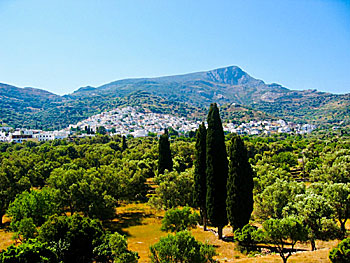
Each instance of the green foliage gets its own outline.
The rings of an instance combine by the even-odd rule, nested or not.
[[[269,219],[263,223],[263,229],[266,240],[271,243],[275,244],[278,252],[283,260],[283,262],[287,262],[288,259],[291,255],[296,242],[301,241],[306,241],[308,237],[308,231],[300,220],[294,217],[288,217],[280,219]],[[291,246],[291,250],[285,255],[284,246],[288,241]]]
[[[172,171],[173,165],[172,157],[171,155],[170,144],[167,131],[162,135],[160,136],[159,141],[159,150],[158,169],[158,174],[163,174],[165,170]]]
[[[31,263],[35,262],[46,263],[54,263],[59,262],[56,255],[53,250],[53,249],[49,247],[47,243],[43,243],[35,239],[29,239],[28,241],[17,246],[13,245],[9,246],[5,251],[0,252],[0,263]]]
[[[137,253],[128,250],[126,239],[118,233],[110,234],[106,234],[99,222],[91,219],[82,217],[78,215],[70,217],[64,216],[58,217],[56,216],[49,219],[40,229],[37,239],[29,239],[17,247],[13,245],[6,250],[0,253],[0,263],[17,262],[21,263],[44,262],[56,263],[54,262],[64,262],[68,263],[81,262],[136,263],[138,259]]]
[[[284,180],[277,179],[275,183],[266,187],[262,193],[255,196],[256,209],[256,213],[258,217],[262,219],[266,219],[270,217],[275,218],[283,218],[283,210],[289,202],[294,202],[296,196],[305,192],[305,188],[304,184],[300,183],[284,181]]]
[[[329,254],[329,259],[330,259],[332,263],[346,263],[350,262],[350,238],[346,238],[339,243],[338,246],[331,250]]]
[[[53,191],[58,190],[55,194],[56,200],[49,199],[52,204],[57,204],[60,209],[73,213],[82,212],[86,215],[103,219],[107,219],[115,216],[115,208],[118,200],[145,200],[148,189],[146,178],[153,177],[156,169],[157,153],[157,144],[154,138],[130,139],[128,143],[130,147],[121,152],[118,146],[123,141],[120,136],[111,137],[98,135],[96,137],[77,139],[72,142],[61,140],[36,144],[7,144],[0,153],[0,219],[8,209],[9,204],[15,200],[16,195],[32,188],[39,189],[48,184]],[[49,213],[55,213],[57,209],[48,209],[44,211],[40,211],[45,203],[36,191],[31,198],[17,208],[22,208],[21,213],[26,214],[32,211],[31,216],[43,217],[48,215],[46,211],[53,210]],[[39,226],[43,222],[37,223],[37,218],[33,217],[35,225]],[[28,209],[25,213],[23,209]]]
[[[284,166],[292,167],[298,164],[297,157],[296,155],[290,152],[281,152],[276,155],[274,155],[271,159],[272,163],[278,164],[279,166],[286,167]]]
[[[207,120],[208,124],[206,143],[207,143],[207,152],[206,156],[207,160],[207,168],[206,172],[207,176],[207,189],[206,204],[208,219],[212,225],[218,227],[219,239],[222,239],[222,228],[228,223],[226,209],[226,188],[228,173],[228,162],[224,134],[218,108],[216,104],[212,104],[211,103]]]
[[[163,231],[180,232],[178,231],[188,230],[192,228],[195,228],[197,224],[199,221],[199,216],[196,212],[192,212],[190,207],[185,206],[187,207],[183,207],[183,209],[175,208],[166,211],[165,215],[162,221],[162,225],[161,230]]]
[[[193,169],[189,169],[184,172],[180,173],[175,171],[169,172],[166,170],[163,174],[157,175],[154,179],[154,181],[158,186],[155,191],[157,193],[149,199],[150,204],[158,208],[166,208],[166,209],[175,207],[180,206],[192,205],[193,201],[194,182]]]
[[[70,217],[64,216],[59,217],[55,216],[51,218],[43,224],[39,231],[38,240],[44,243],[50,243],[55,250],[59,250],[58,246],[63,242],[66,246],[65,250],[61,252],[62,256],[61,260],[64,262],[92,262],[95,256],[94,253],[94,248],[102,244],[105,233],[101,225],[98,221],[82,217],[79,215],[74,215]]]
[[[213,258],[216,254],[214,247],[197,241],[195,239],[189,232],[185,231],[181,231],[176,233],[175,235],[169,234],[168,236],[161,238],[159,242],[149,247],[151,253],[150,257],[152,263],[178,263],[182,262],[191,263],[205,263],[216,262]]]
[[[202,217],[202,221],[205,226],[206,224],[206,194],[207,190],[206,183],[206,128],[203,122],[199,127],[196,133],[195,155],[194,168],[194,198],[193,198],[195,206],[200,208]]]
[[[122,149],[123,151],[127,149],[126,137],[124,135],[122,138]]]
[[[269,186],[275,183],[278,179],[289,182],[292,181],[291,175],[286,171],[283,169],[279,167],[278,168],[273,165],[268,163],[264,163],[263,165],[256,165],[255,168],[256,172],[256,176],[257,177],[253,178],[254,182],[254,195],[256,195],[260,194]]]
[[[29,222],[27,221],[22,221],[29,218],[35,226],[41,226],[51,215],[59,213],[59,208],[56,199],[56,194],[54,190],[46,187],[40,190],[31,190],[30,192],[26,191],[16,196],[16,198],[9,206],[7,213],[11,220],[11,229],[16,232],[19,231],[20,225],[23,225],[23,222]]]
[[[24,241],[35,237],[37,233],[37,228],[35,224],[34,223],[32,218],[25,218],[23,219],[17,223],[16,228],[17,228],[16,231],[17,231],[14,236],[14,238]]]
[[[289,215],[293,215],[297,216],[302,220],[303,224],[309,228],[309,237],[311,244],[312,250],[316,249],[315,243],[315,239],[319,238],[322,239],[328,239],[333,237],[339,231],[333,232],[336,226],[331,226],[329,221],[326,219],[331,219],[334,212],[327,199],[322,196],[315,194],[308,190],[305,194],[301,194],[296,196],[295,200],[291,200],[289,204],[284,208],[284,213]]]
[[[182,138],[174,139],[171,144],[174,164],[172,172],[166,171],[162,174],[157,175],[158,143],[157,138],[128,138],[127,145],[123,150],[121,136],[105,136],[97,135],[96,137],[75,139],[70,142],[63,140],[42,143],[8,144],[0,144],[0,212],[9,210],[13,214],[11,227],[17,231],[17,237],[26,244],[30,238],[36,237],[43,243],[47,242],[40,239],[40,226],[58,207],[55,213],[78,214],[94,218],[107,219],[115,217],[115,209],[119,201],[147,201],[148,184],[153,182],[149,178],[153,178],[155,192],[149,202],[160,208],[169,208],[178,206],[193,205],[195,182],[194,172],[196,167],[195,148],[194,139]],[[256,210],[254,214],[256,219],[280,218],[294,214],[309,230],[308,237],[311,241],[317,239],[332,239],[338,237],[339,229],[335,220],[339,221],[341,225],[347,222],[349,195],[349,178],[348,171],[350,142],[347,134],[325,133],[299,136],[277,134],[267,137],[245,136],[243,140],[247,148],[247,154],[254,169],[254,197]],[[116,260],[110,245],[110,236],[102,230],[92,247],[92,258],[97,262],[112,262]],[[62,238],[52,240],[47,245],[59,259],[63,259],[71,248],[70,239],[63,234]],[[235,237],[242,244],[259,241],[261,230],[244,229]],[[296,183],[295,179],[308,179],[310,174],[310,180],[317,181],[305,189],[305,183]],[[133,262],[133,256],[126,251],[120,262]],[[230,141],[235,135],[226,135],[226,146],[230,150]],[[299,158],[299,163],[289,162],[286,157]],[[68,232],[64,223],[58,233]],[[215,191],[211,194],[226,194],[221,191]],[[44,192],[52,191],[51,195]],[[285,165],[283,160],[290,163]]]
[[[348,182],[347,184],[341,183],[337,183],[333,184],[329,184],[326,188],[324,192],[325,197],[329,200],[330,205],[334,208],[335,213],[335,217],[339,220],[343,234],[345,234],[346,230],[345,225],[350,216],[350,185]]]
[[[106,234],[103,240],[99,246],[95,247],[93,252],[96,256],[95,257],[96,262],[124,263],[138,263],[138,254],[129,250],[128,249],[126,238],[118,233],[113,234]]]
[[[136,252],[132,252],[127,249],[127,242],[124,236],[120,236],[122,235],[115,233],[110,236],[109,243],[112,253],[114,256],[114,263],[136,263],[138,260],[138,256]]]
[[[73,167],[70,169],[57,168],[52,172],[48,182],[51,187],[57,190],[57,194],[56,197],[62,208],[68,205],[69,209],[71,213],[78,212],[82,212],[86,215],[94,218],[107,219],[113,217],[115,213],[116,202],[116,198],[118,198],[118,191],[120,183],[120,178],[108,167],[97,169],[93,168],[88,170],[80,169],[75,169]]]
[[[254,226],[247,224],[241,229],[236,229],[234,233],[234,238],[238,243],[239,248],[241,252],[245,252],[256,251],[257,249],[256,245],[263,240],[263,236],[261,230]]]
[[[234,136],[231,141],[231,145],[229,151],[229,172],[227,184],[227,198],[226,202],[227,208],[227,215],[230,223],[233,229],[239,229],[248,224],[253,210],[253,189],[254,185],[253,180],[253,171],[248,161],[247,152],[243,142],[239,136]]]
[[[96,131],[96,133],[103,135],[105,135],[107,132],[106,128],[103,126],[99,126]]]
[[[337,144],[333,149],[332,145],[325,147],[320,154],[320,162],[315,169],[311,171],[310,175],[313,181],[317,181],[339,183],[350,183],[350,151],[349,147],[350,141],[344,141],[341,146]]]
[[[29,189],[31,185],[29,178],[27,177],[27,173],[31,164],[31,160],[28,160],[28,158],[18,158],[14,153],[14,156],[10,158],[6,158],[1,161],[0,168],[0,227],[2,224],[2,219],[10,203],[15,199],[16,195],[24,191]]]
[[[193,143],[187,142],[180,139],[182,138],[177,138],[171,145],[171,152],[174,153],[173,164],[173,168],[180,173],[184,171],[189,168],[192,168],[193,164],[194,147]]]

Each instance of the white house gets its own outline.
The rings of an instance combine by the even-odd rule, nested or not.
[[[69,133],[70,132],[64,131],[54,131],[52,132],[42,132],[38,134],[35,134],[34,137],[35,138],[40,142],[43,141],[48,141],[58,139],[64,139],[68,137]]]
[[[7,142],[8,141],[8,137],[7,137],[5,132],[0,132],[0,142]]]

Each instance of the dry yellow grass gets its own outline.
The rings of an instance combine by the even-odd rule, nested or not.
[[[161,226],[161,218],[164,213],[159,211],[154,210],[145,204],[127,204],[117,209],[117,213],[118,217],[115,221],[124,225],[121,230],[122,233],[126,234],[128,240],[129,250],[137,251],[140,257],[140,263],[145,262],[149,262],[149,246],[159,241],[160,237],[168,235],[160,230]],[[139,221],[138,217],[141,217]]]
[[[117,231],[127,236],[129,247],[132,251],[138,252],[140,258],[139,263],[149,263],[149,246],[159,241],[160,237],[168,235],[161,231],[161,222],[164,212],[153,209],[146,204],[124,204],[117,209],[117,218],[111,222],[105,225],[110,231]],[[215,246],[218,256],[215,258],[221,262],[262,263],[278,263],[282,262],[281,258],[277,255],[267,255],[263,256],[249,257],[237,251],[234,243],[218,240],[215,230],[205,231],[202,228],[198,227],[191,232],[197,240],[208,243]],[[336,240],[327,242],[321,241],[316,242],[318,251],[308,251],[295,253],[288,260],[289,263],[326,263],[330,262],[328,258],[329,250],[337,245],[340,242]],[[0,229],[0,250],[4,249],[8,246],[13,243],[12,238],[13,233]],[[298,244],[297,248],[302,249],[310,250],[310,246],[307,242],[306,244]],[[230,228],[226,227],[224,230],[224,235],[232,235]]]
[[[9,246],[13,243],[15,242],[12,239],[13,233],[9,232],[7,232],[3,229],[0,229],[0,251],[7,248]]]
[[[138,252],[140,257],[139,263],[149,263],[149,246],[157,242],[159,238],[168,234],[161,231],[161,219],[164,214],[151,208],[146,204],[126,204],[117,209],[118,218],[114,222],[123,226],[118,230],[127,235],[128,239],[129,249]],[[198,227],[191,231],[196,239],[202,242],[207,242],[215,246],[218,254],[217,258],[220,262],[265,263],[283,262],[279,255],[267,255],[263,256],[249,257],[237,251],[234,243],[218,240],[217,235],[212,231],[203,231],[202,228]],[[330,262],[328,258],[329,250],[338,244],[339,241],[332,241],[326,242],[318,240],[317,245],[318,251],[308,251],[295,253],[288,260],[289,263],[315,263],[313,262],[323,263]],[[302,249],[310,250],[310,244],[298,244],[297,248]],[[224,228],[224,235],[231,235],[231,228]]]
[[[9,246],[14,243],[14,240],[12,238],[14,233],[13,232],[9,232],[5,229],[0,229],[0,251],[7,248]],[[7,225],[9,224],[9,219],[5,216],[3,219],[4,224]]]

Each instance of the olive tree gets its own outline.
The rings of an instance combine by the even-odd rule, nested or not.
[[[214,247],[210,245],[202,243],[198,241],[187,231],[177,232],[175,235],[170,234],[166,237],[162,237],[159,242],[149,247],[151,253],[150,257],[152,263],[179,263],[183,262],[190,263],[207,263],[216,262],[213,258],[216,254]]]
[[[308,231],[305,227],[301,220],[300,220],[295,217],[288,217],[280,219],[270,219],[266,220],[263,224],[263,230],[267,241],[271,243],[276,245],[277,250],[284,263],[286,263],[288,259],[292,254],[295,244],[299,241],[306,241],[308,237]],[[291,250],[290,248],[286,254],[285,250],[285,246],[288,241],[291,246]]]
[[[194,212],[192,212],[190,207],[184,207],[183,209],[175,208],[171,209],[166,212],[164,217],[162,221],[162,231],[167,231],[176,232],[186,230],[191,228],[195,228],[200,219],[198,213]]]

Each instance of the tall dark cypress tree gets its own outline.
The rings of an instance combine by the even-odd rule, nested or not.
[[[200,208],[201,217],[204,229],[206,230],[207,221],[206,204],[206,189],[207,191],[206,182],[206,128],[203,122],[199,127],[196,134],[195,155],[195,159],[194,163],[195,167],[194,174],[195,187],[194,196],[194,202],[196,206]]]
[[[207,154],[206,158],[207,168],[207,196],[206,200],[207,214],[209,221],[213,226],[218,227],[218,231],[219,239],[222,239],[222,232],[223,228],[228,222],[227,218],[226,205],[227,189],[226,189],[228,173],[228,162],[223,129],[218,108],[216,104],[212,104],[211,103],[207,120],[208,124],[207,135]]]
[[[231,145],[229,151],[229,173],[227,185],[227,202],[226,200],[228,218],[231,225],[235,230],[239,228],[241,229],[244,225],[248,224],[253,210],[253,189],[254,185],[253,180],[253,172],[248,160],[247,151],[242,140],[239,136],[234,136],[231,141]]]
[[[123,135],[122,138],[122,149],[123,151],[127,149],[126,137]]]
[[[172,171],[173,165],[171,154],[169,138],[168,137],[168,132],[166,128],[164,134],[160,136],[159,141],[159,150],[158,169],[158,174],[163,174],[166,169],[169,171]]]

